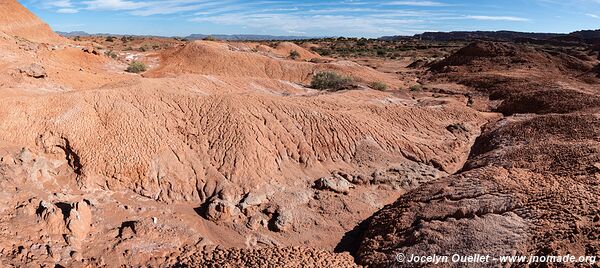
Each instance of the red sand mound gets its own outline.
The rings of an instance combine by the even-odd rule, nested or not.
[[[225,43],[205,41],[197,41],[179,48],[167,51],[161,54],[161,62],[159,67],[145,74],[146,77],[156,77],[175,76],[179,74],[194,74],[215,75],[233,77],[257,77],[282,80],[298,83],[309,84],[314,72],[329,70],[335,71],[367,82],[381,81],[393,87],[398,87],[405,84],[391,75],[382,73],[360,65],[353,62],[343,61],[331,63],[319,64],[278,59],[273,58],[249,51],[240,50],[239,47],[229,45]]]
[[[293,51],[298,52],[298,59],[303,60],[317,59],[321,56],[317,54],[297,45],[293,43],[289,42],[281,42],[283,43],[279,43],[275,49],[275,52],[279,55],[285,57],[289,57],[291,52]]]
[[[52,31],[48,25],[43,22],[36,16],[20,4],[15,0],[0,0],[0,31],[12,36],[17,36],[36,42],[44,42],[48,43],[61,42],[67,41]]]
[[[437,72],[457,71],[451,67],[462,67],[472,71],[508,70],[529,69],[535,69],[544,72],[559,72],[563,73],[584,72],[590,70],[592,66],[590,63],[575,57],[559,51],[546,51],[542,49],[538,49],[506,43],[492,42],[475,42],[459,50],[449,57],[432,65],[430,70]]]

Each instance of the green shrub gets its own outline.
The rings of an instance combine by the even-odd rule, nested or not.
[[[410,87],[410,91],[421,91],[423,88],[424,87],[420,84],[416,84]]]
[[[133,62],[128,66],[127,71],[127,72],[134,73],[138,73],[145,72],[147,69],[146,65],[144,63],[140,62]]]
[[[115,37],[111,36],[107,36],[109,37],[106,37],[105,41],[110,42],[114,42]]]
[[[320,72],[314,75],[311,83],[311,87],[316,89],[325,90],[340,90],[348,87],[352,84],[353,80],[352,78],[340,75],[334,72],[328,71],[323,71],[325,72]]]
[[[216,41],[217,39],[213,36],[207,36],[205,37],[201,40],[208,41]]]
[[[372,89],[382,91],[384,91],[388,89],[388,85],[380,81],[376,81],[374,82],[373,82],[369,85]]]
[[[290,58],[294,60],[298,59],[299,57],[300,59],[300,53],[298,51],[294,50],[292,50],[289,55]]]
[[[114,52],[115,51],[109,50],[104,53],[104,54],[109,57],[115,59],[119,56]]]

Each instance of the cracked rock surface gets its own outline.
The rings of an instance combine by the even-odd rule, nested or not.
[[[396,261],[396,254],[417,255],[488,254],[495,257],[517,255],[552,255],[598,256],[600,252],[600,170],[597,166],[600,161],[600,133],[598,107],[595,103],[599,92],[591,86],[585,94],[592,96],[585,101],[563,106],[542,100],[554,97],[544,92],[530,89],[536,78],[519,89],[541,102],[525,103],[528,114],[522,114],[523,108],[505,104],[516,100],[510,91],[523,84],[520,78],[503,77],[502,81],[492,86],[492,91],[504,90],[503,103],[497,108],[512,115],[486,125],[471,149],[469,158],[460,172],[422,185],[376,213],[367,223],[357,255],[359,263],[370,267],[411,266]],[[479,75],[497,75],[499,67],[488,64],[493,61],[500,61],[504,58],[524,53],[532,58],[540,56],[534,52],[511,46],[484,43],[466,48],[435,67],[446,64],[468,68],[483,66],[492,70]],[[468,84],[481,79],[468,72],[462,72],[448,74],[453,79],[461,75],[464,83]],[[560,81],[546,79],[556,87],[560,85]],[[462,267],[461,262],[444,265]],[[491,267],[497,267],[499,263],[485,263]],[[488,49],[502,51],[488,54]],[[509,70],[513,72],[519,67],[512,66]]]

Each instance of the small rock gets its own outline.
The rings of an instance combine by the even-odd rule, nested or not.
[[[22,148],[22,149],[18,156],[18,160],[19,160],[23,163],[29,163],[33,162],[34,156],[29,149],[25,148]]]
[[[275,215],[275,220],[273,223],[273,227],[274,231],[281,232],[285,232],[290,230],[293,226],[293,222],[294,218],[292,212],[286,209],[279,209]]]
[[[35,78],[43,78],[47,77],[47,73],[45,69],[42,65],[35,63],[34,63],[27,67],[22,67],[18,69],[20,73],[24,73],[28,76]]]
[[[96,55],[99,55],[100,54],[95,48],[91,47],[86,47],[82,49],[83,52],[84,50],[84,52]]]
[[[7,165],[12,165],[16,164],[15,159],[10,155],[5,155],[0,159],[0,163]]]
[[[355,187],[352,184],[345,179],[341,177],[337,176],[333,177],[327,177],[321,178],[315,182],[315,187],[316,189],[325,190],[329,190],[338,193],[346,194],[349,193],[350,189]]]
[[[215,199],[209,204],[207,209],[205,215],[209,220],[214,221],[226,221],[230,219],[234,216],[236,207],[232,203],[219,199]]]
[[[247,227],[252,230],[256,230],[262,227],[267,227],[268,225],[268,221],[264,214],[258,214],[249,218],[247,223],[246,226]]]
[[[244,209],[250,206],[258,206],[262,204],[267,201],[267,195],[263,193],[259,194],[251,192],[244,199],[240,205],[242,209]]]
[[[92,222],[92,213],[90,208],[86,201],[81,201],[74,204],[70,212],[69,217],[67,221],[67,227],[71,232],[73,238],[79,242],[85,239],[90,231]]]
[[[460,134],[469,132],[467,127],[464,124],[460,123],[455,123],[457,124],[452,124],[446,127],[446,129],[450,132],[454,134]]]
[[[61,209],[57,207],[57,206],[50,202],[45,201],[41,201],[37,210],[39,219],[41,222],[45,223],[48,233],[53,234],[63,234],[65,231],[65,227],[64,216]]]

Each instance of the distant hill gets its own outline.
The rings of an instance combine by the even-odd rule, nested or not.
[[[200,40],[205,38],[210,37],[221,40],[242,41],[252,41],[275,40],[302,40],[311,39],[315,37],[295,36],[285,36],[263,35],[223,35],[217,34],[213,35],[197,34],[193,34],[182,38],[185,38],[191,40]],[[86,36],[124,36],[120,34],[99,33],[91,34],[83,31],[61,32],[56,31],[58,34],[65,37]],[[134,36],[138,36],[151,37],[146,35],[132,35]],[[150,36],[153,37],[165,37],[163,36]]]
[[[393,36],[383,37],[380,39],[387,40],[416,39],[435,41],[448,41],[465,40],[486,39],[502,41],[512,41],[516,39],[522,38],[543,39],[547,39],[565,35],[566,34],[546,33],[532,33],[508,31],[456,31],[452,32],[427,32],[408,37],[409,36]]]
[[[534,33],[526,32],[504,31],[465,31],[443,32],[426,32],[422,34],[418,34],[413,36],[388,36],[380,38],[382,40],[416,40],[414,39],[433,41],[457,41],[482,40],[480,39],[499,41],[507,41],[528,42],[545,41],[558,44],[576,42],[598,42],[600,39],[600,30],[585,30],[583,31],[579,31],[568,34],[552,33]]]
[[[78,31],[66,32],[56,31],[56,33],[64,37],[68,37],[83,36],[91,36],[90,34],[83,31]]]
[[[587,30],[577,31],[570,34],[570,35],[578,37],[585,40],[591,40],[600,41],[600,29],[596,30]]]

